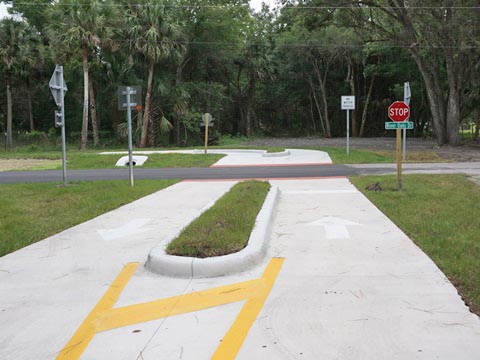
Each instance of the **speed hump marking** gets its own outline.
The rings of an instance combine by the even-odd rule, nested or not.
[[[126,265],[97,304],[58,355],[56,359],[79,359],[96,333],[167,317],[201,310],[239,301],[247,300],[237,317],[211,358],[218,360],[234,359],[241,347],[251,326],[261,310],[271,290],[284,261],[284,258],[272,258],[260,278],[243,282],[152,301],[117,308],[113,308],[126,285],[137,269],[140,263],[130,263]]]

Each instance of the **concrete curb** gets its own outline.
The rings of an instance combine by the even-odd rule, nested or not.
[[[207,258],[199,258],[175,256],[166,254],[166,247],[178,234],[174,236],[165,243],[152,248],[149,254],[145,267],[152,272],[168,276],[186,278],[201,278],[221,276],[244,271],[260,262],[266,252],[270,238],[271,231],[273,220],[279,197],[279,193],[278,186],[272,186],[256,219],[255,224],[246,247],[239,252],[223,256]]]
[[[291,154],[289,150],[285,150],[281,152],[267,153],[269,152],[267,152],[262,155],[262,157],[279,157],[292,155]]]

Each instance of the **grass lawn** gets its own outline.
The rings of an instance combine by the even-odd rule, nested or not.
[[[391,163],[396,162],[396,151],[365,150],[360,150],[350,149],[350,154],[346,155],[346,149],[337,147],[316,147],[309,149],[319,150],[327,152],[331,158],[334,164],[356,164],[379,163]],[[406,162],[440,162],[445,161],[432,151],[420,151],[422,152],[407,151]]]
[[[396,176],[377,176],[355,177],[351,180],[372,202],[404,231],[435,262],[457,288],[464,299],[469,305],[472,311],[480,315],[480,186],[470,181],[463,175],[405,175],[403,182],[404,191],[396,192]],[[379,181],[383,191],[379,192],[372,192],[363,190],[367,185]]]
[[[225,155],[217,154],[149,154],[147,160],[141,168],[169,168],[192,167],[208,167],[223,157]],[[67,169],[93,169],[116,168],[115,164],[122,155],[98,155],[97,153],[89,152],[88,153],[76,152],[67,157]]]
[[[246,181],[237,184],[226,194],[217,201],[215,205],[190,224],[179,236],[170,243],[167,249],[167,253],[173,255],[198,257],[203,258],[207,257],[224,255],[240,251],[246,246],[257,216],[263,204],[270,187],[269,182],[251,181]]]
[[[66,187],[51,183],[0,185],[0,257],[59,232],[109,211],[173,184],[175,180],[136,180],[134,189],[125,181],[72,182]]]
[[[142,167],[147,168],[207,167],[221,159],[225,155],[219,154],[201,154],[197,155],[189,154],[150,154],[148,160]],[[97,150],[80,151],[78,150],[67,150],[67,170],[90,169],[95,169],[116,168],[115,164],[122,155],[99,155]],[[0,153],[0,159],[42,159],[57,160],[57,161],[38,167],[23,168],[22,170],[58,170],[62,169],[61,158],[62,154],[61,151],[56,152],[52,151],[38,151],[34,152],[20,151],[18,152],[12,152]]]
[[[302,147],[306,149],[325,151],[329,154],[334,164],[396,163],[395,151],[368,150],[358,150],[352,149],[347,157],[345,148],[335,147]],[[150,168],[208,167],[226,155],[220,154],[151,154],[146,162],[142,167]],[[67,149],[67,169],[71,170],[86,169],[96,169],[115,168],[115,164],[122,155],[99,155],[97,150],[80,151],[76,149]],[[55,161],[37,166],[27,167],[19,164],[17,170],[58,170],[62,168],[61,161],[61,151],[41,150],[32,150],[27,147],[16,151],[0,152],[0,166],[2,159],[47,159]],[[422,151],[418,152],[408,151],[406,162],[434,162],[445,161],[432,151]],[[240,144],[236,146],[213,146],[209,149],[235,148],[242,149],[256,149],[265,150],[270,153],[285,151],[284,147],[267,147],[247,146]],[[154,149],[141,149],[145,150],[156,150]]]

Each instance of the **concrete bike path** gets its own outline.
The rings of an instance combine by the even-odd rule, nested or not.
[[[84,319],[103,295],[125,264],[131,262],[144,263],[151,248],[183,228],[229,189],[236,182],[225,181],[221,182],[180,183],[148,196],[15,252],[0,258],[0,359],[54,359]],[[156,286],[164,286],[173,291],[184,288],[187,281],[165,278],[156,282]],[[140,265],[139,274],[144,269]]]
[[[480,352],[480,319],[469,311],[454,287],[437,267],[411,240],[345,179],[332,180],[276,181],[282,194],[271,242],[271,255],[285,258],[284,266],[264,307],[240,351],[238,359],[470,359],[478,359]]]
[[[216,304],[217,298],[232,296],[239,288],[253,298],[259,290],[251,281],[260,278],[274,257],[285,258],[264,305],[250,326],[242,326],[248,335],[238,351],[227,348],[231,357],[217,358],[261,359],[477,359],[480,352],[480,320],[468,311],[453,287],[427,256],[345,179],[277,180],[271,182],[279,187],[281,195],[268,255],[263,263],[243,273],[218,278],[200,279],[174,279],[150,273],[143,266],[150,249],[183,226],[235,183],[230,181],[180,183],[0,259],[0,359],[51,359],[62,353],[68,359],[84,343],[81,359],[209,359],[227,339],[227,334],[248,301],[225,301],[223,305]],[[132,262],[140,263],[123,283],[118,299],[112,300],[113,311],[103,310],[95,324],[110,330],[91,333],[89,337],[78,332],[107,290],[120,288],[115,279]],[[163,318],[152,316],[159,306],[151,301],[162,301],[170,297],[175,297]],[[189,293],[220,288],[216,293],[188,301]],[[126,324],[110,329],[105,323],[123,319]],[[146,304],[145,311],[128,312],[128,306],[138,309]],[[181,306],[198,310],[175,312]],[[73,338],[73,345],[64,349]]]

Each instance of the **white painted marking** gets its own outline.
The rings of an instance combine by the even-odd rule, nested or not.
[[[347,239],[351,237],[348,231],[347,226],[361,225],[351,221],[336,217],[331,216],[327,216],[321,219],[307,224],[307,226],[324,226],[327,239]]]
[[[141,218],[137,219],[134,219],[121,226],[117,228],[109,229],[98,229],[97,231],[102,238],[107,241],[118,239],[124,237],[134,235],[147,230],[143,227],[152,219],[146,218]]]
[[[306,194],[310,195],[311,194],[347,194],[358,193],[358,191],[356,190],[300,190],[296,191],[283,191],[282,194],[295,195],[299,195]]]

